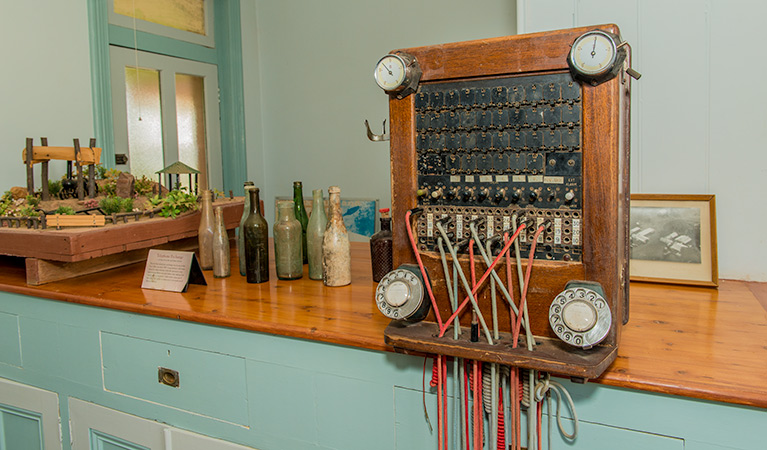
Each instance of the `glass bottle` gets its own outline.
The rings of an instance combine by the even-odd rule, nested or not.
[[[213,268],[213,239],[214,227],[212,203],[212,192],[209,190],[203,190],[201,197],[201,207],[200,222],[198,232],[198,239],[200,259],[200,264],[203,270],[208,270]]]
[[[315,280],[323,280],[322,257],[322,244],[325,231],[327,224],[327,217],[325,213],[325,209],[322,189],[317,189],[312,191],[313,197],[312,211],[307,228],[307,244],[308,270],[309,278]]]
[[[328,188],[329,196],[329,221],[324,234],[322,250],[323,254],[323,281],[326,286],[344,286],[351,283],[351,263],[348,233],[344,224],[340,204],[340,189],[337,185]]]
[[[250,199],[248,191],[249,188],[254,186],[254,182],[248,181],[244,182],[244,202],[243,213],[239,225],[237,236],[237,246],[240,276],[246,276],[245,253],[244,246],[245,242],[243,232],[242,232],[244,223],[250,211]]]
[[[219,278],[229,277],[231,274],[231,264],[229,238],[224,222],[222,208],[217,206],[214,213],[215,221],[213,243],[212,248],[214,261],[213,268],[214,277]]]
[[[303,200],[302,181],[296,181],[293,183],[294,197],[294,207],[295,217],[301,225],[302,229],[302,258],[303,264],[306,264],[308,260],[307,247],[307,234],[308,218]]]
[[[243,226],[243,232],[245,240],[246,274],[248,283],[263,283],[269,280],[268,232],[268,224],[260,212],[259,188],[254,188],[248,190],[250,201],[250,209],[249,214]]]
[[[370,239],[370,245],[372,270],[373,282],[379,282],[393,267],[393,246],[391,226],[391,219],[389,216],[389,208],[385,208],[378,211],[381,213],[380,224],[380,231],[374,234]]]
[[[295,218],[294,209],[294,202],[290,201],[286,201],[278,203],[278,217],[273,227],[273,238],[276,272],[279,279],[289,280],[302,278],[303,273],[302,236],[303,230],[299,221]]]

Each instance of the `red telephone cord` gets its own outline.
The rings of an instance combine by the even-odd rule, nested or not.
[[[505,252],[508,251],[511,245],[519,234],[525,227],[525,224],[519,226],[511,238],[506,244],[501,252],[491,264],[477,283],[475,287],[472,288],[472,295],[475,295],[479,288],[490,275],[492,271]],[[443,337],[448,327],[462,311],[470,300],[470,298],[467,294],[467,296],[456,310],[441,327],[439,337]]]
[[[418,250],[416,242],[413,235],[410,219],[412,213],[409,209],[406,213],[405,218],[406,228],[411,245],[413,250],[427,290],[439,327],[442,328],[442,322],[435,298],[431,286],[430,282]]]

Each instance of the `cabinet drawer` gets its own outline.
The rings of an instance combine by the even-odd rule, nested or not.
[[[244,358],[134,337],[101,332],[103,382],[105,390],[244,426],[248,426],[248,392],[246,386],[246,371]],[[178,372],[178,386],[174,387],[160,382],[158,376],[158,368],[166,368]]]

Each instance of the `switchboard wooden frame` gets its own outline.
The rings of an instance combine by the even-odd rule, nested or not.
[[[628,286],[629,134],[630,78],[622,71],[617,77],[596,86],[582,83],[583,214],[582,262],[535,261],[528,296],[532,329],[537,345],[532,353],[521,347],[511,349],[508,333],[503,333],[501,343],[493,345],[469,342],[465,332],[461,339],[435,338],[436,322],[433,311],[425,322],[410,325],[394,322],[385,331],[385,341],[399,351],[449,355],[536,369],[578,378],[594,378],[600,375],[617,356],[621,324],[628,320]],[[398,50],[415,56],[423,72],[420,84],[476,79],[544,74],[568,71],[567,56],[575,39],[587,31],[598,29],[620,35],[618,27],[611,24]],[[394,253],[394,266],[416,262],[405,228],[405,213],[417,205],[416,136],[414,94],[401,99],[390,97],[392,206]],[[555,338],[548,324],[548,308],[555,295],[563,290],[569,279],[601,282],[611,310],[613,325],[606,339],[592,350],[582,350],[571,347]],[[441,316],[447,318],[450,314],[439,255],[431,251],[421,254],[433,283]],[[489,311],[489,297],[486,292],[480,296],[481,310]],[[478,262],[476,269],[482,273],[485,267]],[[461,263],[468,269],[468,262],[464,256]],[[468,324],[468,311],[461,322]],[[501,264],[499,274],[505,270]]]

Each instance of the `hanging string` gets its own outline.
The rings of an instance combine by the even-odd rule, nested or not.
[[[139,72],[138,58],[137,41],[136,13],[135,0],[132,1],[133,13],[133,26],[134,48],[135,62],[136,84],[136,90],[140,91]],[[138,92],[137,98],[138,114],[138,120],[142,122],[141,101],[141,97],[140,92]]]

